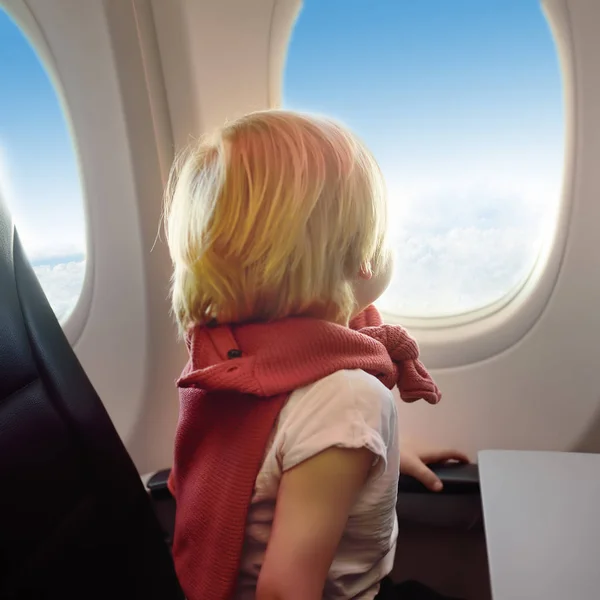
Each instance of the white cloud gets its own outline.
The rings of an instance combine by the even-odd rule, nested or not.
[[[18,235],[24,249],[25,254],[34,265],[41,264],[56,264],[66,257],[70,258],[81,256],[85,254],[84,246],[82,244],[68,241],[56,242],[52,240],[41,239],[36,240],[22,234],[21,227],[17,226]]]
[[[59,321],[64,321],[71,313],[81,293],[85,274],[85,260],[76,262],[69,262],[53,265],[45,265],[35,266],[34,270],[51,305]]]
[[[523,185],[511,191],[499,188],[425,191],[403,195],[397,190],[391,193],[391,236],[396,253],[396,265],[393,282],[378,304],[386,311],[397,315],[430,316],[454,314],[479,308],[500,299],[522,281],[530,272],[539,253],[544,236],[549,233],[557,204],[558,188]]]

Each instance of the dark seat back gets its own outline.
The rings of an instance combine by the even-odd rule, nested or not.
[[[25,255],[6,208],[0,198],[0,599],[16,598],[89,599],[162,599],[183,598],[175,574],[170,554],[137,471],[97,395],[65,337]]]

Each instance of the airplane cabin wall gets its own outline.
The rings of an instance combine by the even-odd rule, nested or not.
[[[155,242],[159,227],[162,191],[173,154],[203,132],[245,112],[279,105],[287,44],[301,0],[169,0],[97,1],[93,0],[0,0],[25,28],[60,85],[72,124],[84,182],[88,225],[88,273],[82,296],[65,330],[141,472],[170,465],[177,408],[174,381],[185,362],[185,347],[177,342],[167,300],[170,265],[164,238]],[[600,4],[589,0],[543,0],[557,45],[565,84],[567,137],[563,202],[553,244],[528,283],[510,302],[496,307],[494,311],[442,322],[438,329],[416,320],[405,323],[421,344],[422,352],[445,396],[436,408],[419,403],[401,407],[401,427],[411,437],[437,444],[452,444],[466,449],[473,457],[480,448],[600,449],[600,387],[597,376],[600,352],[600,319],[595,318],[600,299],[598,236],[600,175],[600,73],[596,64],[600,49],[596,28],[600,20]]]

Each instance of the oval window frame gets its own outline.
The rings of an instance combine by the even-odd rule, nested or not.
[[[563,176],[554,225],[547,233],[529,275],[496,301],[480,308],[449,316],[437,317],[403,317],[383,312],[384,319],[390,323],[403,324],[418,340],[422,357],[432,369],[454,368],[485,360],[502,352],[514,345],[531,330],[542,315],[551,298],[560,270],[565,252],[572,207],[577,141],[576,82],[572,36],[567,0],[540,0],[540,6],[546,19],[558,58],[562,86],[564,117]],[[280,107],[283,94],[282,88],[287,61],[287,54],[301,6],[298,1],[292,18],[281,24],[287,28],[286,43],[279,60],[270,59],[279,75],[272,78],[271,107]],[[278,50],[279,44],[271,47],[274,55]]]

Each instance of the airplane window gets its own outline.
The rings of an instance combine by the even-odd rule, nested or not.
[[[82,289],[85,271],[85,220],[77,162],[72,141],[60,101],[48,74],[27,38],[6,12],[0,9],[0,134],[0,192],[12,213],[21,241],[50,303],[61,323],[66,320],[75,306]]]
[[[284,107],[332,115],[350,125],[372,149],[386,177],[391,205],[391,234],[397,254],[394,280],[379,307],[398,316],[433,317],[456,315],[488,306],[519,287],[532,271],[543,244],[553,232],[561,192],[564,148],[562,91],[557,52],[538,0],[380,0],[374,3],[355,0],[305,0],[290,41],[284,77]]]

